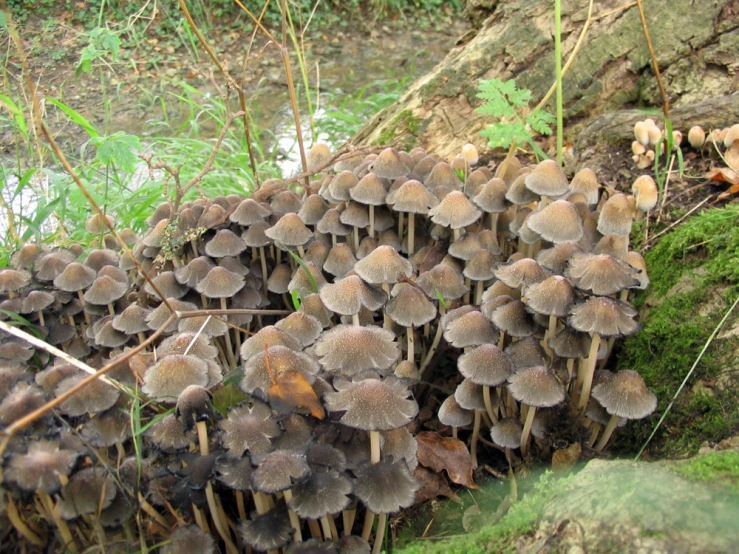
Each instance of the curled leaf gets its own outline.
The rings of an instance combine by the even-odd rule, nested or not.
[[[418,447],[417,457],[420,464],[437,472],[445,470],[453,482],[474,489],[479,488],[473,480],[473,470],[471,456],[465,444],[459,440],[442,436],[432,432],[422,432],[416,436]]]

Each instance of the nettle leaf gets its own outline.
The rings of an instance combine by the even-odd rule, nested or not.
[[[125,171],[132,172],[135,168],[136,160],[137,162],[136,152],[142,148],[138,137],[121,132],[105,137],[99,137],[91,139],[90,144],[97,147],[96,160],[100,163],[106,165],[113,164]]]

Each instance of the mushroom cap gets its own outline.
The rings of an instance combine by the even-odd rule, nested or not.
[[[385,308],[385,313],[394,321],[398,324],[404,327],[409,327],[413,326],[418,327],[433,320],[437,313],[436,307],[419,288],[409,283],[397,283],[391,291],[391,298],[388,302]]]
[[[126,293],[128,289],[127,284],[121,283],[106,275],[103,275],[96,278],[91,287],[83,295],[85,301],[91,304],[98,305],[105,305],[110,304],[123,297]]]
[[[427,295],[433,299],[437,299],[437,291],[446,301],[460,299],[469,289],[464,283],[464,279],[461,273],[450,267],[444,264],[438,264],[431,269],[420,274],[416,282]]]
[[[142,391],[153,399],[171,403],[175,403],[177,398],[188,385],[198,385],[202,387],[207,386],[209,381],[207,362],[193,355],[183,355],[171,354],[162,358],[153,366],[146,371]]]
[[[298,212],[298,216],[305,225],[316,225],[324,215],[328,209],[328,205],[324,199],[317,194],[311,194],[306,199]]]
[[[464,192],[460,191],[452,191],[444,197],[438,205],[429,210],[428,214],[433,222],[443,226],[458,229],[468,226],[478,220],[483,213],[475,207]]]
[[[569,192],[569,184],[566,176],[555,160],[547,159],[539,163],[525,178],[525,184],[528,189],[541,196],[554,197],[561,196]]]
[[[271,214],[271,210],[270,210],[252,198],[247,198],[241,202],[229,217],[230,221],[246,227],[250,226],[265,219]]]
[[[379,176],[375,173],[369,173],[363,177],[356,185],[350,189],[349,193],[352,200],[361,204],[378,206],[385,203],[386,191],[385,187]]]
[[[147,324],[151,330],[157,330],[169,319],[172,314],[166,304],[162,303],[156,308],[150,311],[146,318]],[[197,306],[192,303],[174,299],[169,299],[169,303],[175,311],[179,311],[184,312],[198,310]],[[175,318],[164,331],[171,333],[177,329],[178,322]]]
[[[580,332],[565,326],[554,337],[550,337],[547,342],[549,346],[557,356],[565,358],[587,358],[591,340],[588,334]]]
[[[60,406],[60,410],[66,415],[76,417],[87,413],[91,415],[101,412],[110,408],[115,404],[120,396],[120,391],[108,384],[98,379],[89,383],[80,391],[63,402]],[[55,390],[55,395],[60,396],[86,378],[87,375],[77,371],[77,374],[67,377],[58,383]]]
[[[435,164],[423,181],[426,187],[433,192],[436,188],[443,187],[454,190],[461,189],[463,184],[452,167],[447,163],[442,161]],[[422,160],[414,169],[415,174],[418,167]]]
[[[439,420],[442,424],[454,427],[462,427],[472,424],[474,417],[473,412],[461,407],[457,401],[455,395],[451,395],[446,398],[439,408],[437,416]]]
[[[589,205],[594,206],[598,203],[599,197],[599,184],[594,171],[589,168],[583,168],[575,174],[570,183],[569,188],[571,193],[580,193],[584,195]]]
[[[338,243],[331,248],[322,266],[325,271],[339,278],[344,277],[348,272],[352,270],[357,260],[348,244],[344,243]]]
[[[253,355],[259,355],[264,356],[264,351],[265,345],[269,346],[282,345],[293,350],[298,351],[302,350],[300,342],[275,326],[265,326],[247,340],[243,342],[240,352],[242,361],[247,362]]]
[[[409,399],[410,390],[396,379],[392,377],[385,380],[373,379],[366,379],[355,382],[333,382],[338,392],[324,394],[324,399],[327,409],[332,412],[346,411],[339,421],[343,424],[355,428],[369,431],[394,429],[406,425],[418,414],[418,406],[415,400]]]
[[[467,352],[458,358],[457,365],[460,372],[464,377],[469,379],[475,384],[493,387],[498,386],[507,380],[514,370],[514,363],[511,357],[493,344],[483,344]]]
[[[608,380],[593,387],[592,396],[606,409],[609,414],[622,418],[633,419],[641,419],[651,414],[657,407],[657,398],[652,392],[648,390],[641,376],[633,370],[620,370]]]
[[[325,370],[331,372],[340,371],[345,375],[352,375],[364,369],[387,370],[398,358],[400,354],[393,332],[383,328],[354,326],[341,324],[325,332],[318,340],[315,345],[315,353],[319,358]]]
[[[497,264],[493,271],[495,277],[509,287],[513,288],[526,287],[532,284],[540,282],[549,277],[549,274],[537,261],[530,258],[524,258],[517,261],[502,263]]]
[[[508,417],[500,420],[491,428],[490,432],[491,440],[497,445],[501,447],[514,449],[520,447],[521,436],[523,431],[523,427],[519,419],[514,417]]]
[[[543,268],[557,274],[563,274],[567,263],[573,253],[582,250],[579,244],[575,242],[566,242],[555,245],[554,247],[542,250],[536,255],[536,260],[540,265]]]
[[[516,205],[521,206],[539,201],[539,196],[528,188],[525,180],[530,172],[521,172],[517,176],[510,185],[505,195],[505,199],[509,202]]]
[[[323,328],[320,322],[314,317],[302,312],[294,312],[279,321],[274,326],[296,339],[301,343],[303,347],[307,347],[314,343],[319,336]]]
[[[235,490],[244,491],[251,490],[251,479],[253,472],[253,466],[249,457],[245,456],[244,457],[234,458],[222,457],[217,460],[216,465],[216,471],[218,476],[218,480],[228,487]]]
[[[23,300],[20,313],[25,314],[41,311],[47,308],[54,303],[55,298],[50,292],[39,290],[34,290],[27,293],[25,298]]]
[[[492,342],[498,340],[499,336],[497,332],[493,327],[488,319],[479,311],[472,310],[453,320],[446,318],[443,333],[445,339],[453,346],[457,348],[462,348],[479,345]],[[453,315],[451,311],[447,316]]]
[[[239,532],[244,542],[258,551],[272,551],[283,547],[290,542],[294,531],[288,517],[287,511],[281,510],[271,510],[265,514],[253,516],[251,520],[242,520],[239,524]]]
[[[33,265],[34,261],[40,252],[39,245],[32,243],[27,243],[12,254],[10,260],[10,265],[17,270],[22,270],[20,269],[29,270]]]
[[[313,443],[306,449],[306,458],[309,465],[314,472],[319,471],[334,470],[342,473],[346,468],[346,455],[341,451],[326,443]]]
[[[613,234],[624,236],[630,235],[633,221],[634,205],[630,199],[622,194],[618,193],[609,198],[603,206],[598,217],[597,229],[602,235]]]
[[[576,252],[570,259],[565,273],[577,288],[601,296],[609,296],[617,293],[626,288],[637,286],[638,282],[633,276],[634,269],[624,262],[607,254],[593,254],[581,252]]]
[[[535,312],[544,315],[553,315],[559,317],[566,317],[569,313],[570,308],[576,299],[575,293],[571,285],[567,279],[559,275],[555,275],[538,283],[534,283],[525,289],[525,295],[528,300],[528,307]]]
[[[151,280],[163,296],[168,299],[173,298],[177,299],[181,298],[189,291],[188,287],[179,283],[173,271],[163,271]],[[158,295],[150,283],[146,282],[143,287],[145,292],[151,296],[158,297]]]
[[[258,467],[254,470],[251,479],[253,489],[268,494],[274,494],[289,489],[295,485],[309,478],[311,470],[307,463],[305,454],[300,452],[288,450],[278,450],[259,456]]]
[[[451,244],[449,245],[448,254],[454,257],[465,261],[469,260],[477,253],[483,249],[483,248],[476,233],[472,233],[466,232]]]
[[[288,284],[288,291],[298,291],[301,297],[318,291],[326,282],[325,278],[321,270],[309,262],[305,262],[297,268],[291,280]]]
[[[274,216],[278,218],[288,213],[296,214],[302,206],[301,200],[295,192],[289,190],[285,190],[276,194],[272,199],[270,203],[270,207]]]
[[[526,220],[528,227],[539,235],[545,240],[557,244],[564,242],[579,241],[583,235],[583,228],[577,211],[574,205],[565,200],[557,200],[547,206],[543,210],[532,213]]]
[[[164,417],[153,423],[147,433],[150,437],[152,442],[160,449],[169,452],[186,448],[194,439],[191,433],[186,433],[182,426],[172,412]]]
[[[476,384],[469,379],[465,378],[458,386],[455,391],[454,396],[459,406],[466,410],[477,411],[482,411],[486,410],[483,394],[483,386]]]
[[[358,180],[352,171],[341,171],[331,181],[327,188],[330,198],[323,197],[330,202],[345,202],[351,199],[349,192],[352,187],[356,186]]]
[[[584,301],[573,306],[568,322],[575,330],[606,336],[628,336],[638,331],[640,326],[633,318],[638,312],[628,304],[606,297],[589,297]]]
[[[564,388],[551,369],[545,366],[535,366],[519,370],[509,377],[508,390],[515,399],[524,404],[537,407],[550,407],[561,403],[566,397]]]
[[[131,420],[130,413],[125,410],[119,408],[113,407],[86,422],[82,428],[80,433],[82,438],[95,448],[108,448],[118,443],[122,444],[131,437]]]
[[[80,515],[97,513],[99,508],[107,508],[112,502],[117,493],[117,489],[114,478],[110,471],[104,467],[96,466],[83,469],[72,476],[62,490],[60,501],[58,505],[63,519],[70,520]]]
[[[409,277],[412,273],[412,268],[411,264],[407,259],[402,257],[392,246],[383,245],[377,247],[367,256],[355,264],[354,270],[361,278],[370,283],[375,284],[386,282],[393,284],[403,280],[403,277]]]
[[[228,256],[237,256],[247,248],[246,244],[240,236],[228,229],[222,229],[216,232],[214,237],[207,241],[205,248],[205,253],[209,256],[216,258],[222,258]]]
[[[335,208],[330,208],[325,212],[323,216],[316,224],[316,230],[321,233],[339,236],[346,236],[352,233],[352,228],[341,221],[341,212]]]
[[[235,295],[244,285],[244,277],[233,272],[221,266],[216,266],[209,271],[206,277],[201,280],[195,287],[198,292],[209,298],[229,298]]]
[[[288,286],[292,276],[292,270],[287,263],[283,263],[275,266],[272,270],[268,278],[268,291],[278,294],[283,294],[288,292]]]
[[[359,313],[362,306],[374,312],[384,305],[387,300],[387,295],[383,290],[366,283],[359,277],[355,275],[350,275],[331,284],[324,284],[319,291],[319,295],[324,304],[329,310],[342,315],[353,315]]]
[[[392,513],[413,504],[415,497],[415,493],[421,486],[411,474],[404,460],[394,461],[389,458],[374,464],[364,463],[356,469],[355,494],[373,513]]]
[[[18,382],[9,393],[6,394],[0,403],[0,423],[7,425],[39,408],[46,401],[42,391],[39,387],[23,382]]]
[[[607,254],[617,258],[621,258],[628,252],[628,243],[629,237],[611,234],[605,235],[594,245],[593,253],[598,254]]]
[[[215,551],[215,543],[212,535],[204,532],[196,525],[190,525],[186,527],[178,527],[172,532],[162,550],[163,554],[180,554],[183,552],[190,552],[198,554],[213,554]]]
[[[311,171],[317,170],[325,166],[330,162],[332,157],[329,146],[324,143],[315,143],[310,149],[307,154],[307,158],[308,169]]]
[[[311,384],[315,381],[315,377],[319,371],[318,363],[311,357],[303,353],[281,345],[269,346],[266,354],[269,358],[269,368],[264,353],[250,357],[245,363],[243,369],[244,376],[239,386],[246,392],[252,393],[258,389],[266,393],[273,384],[272,378],[291,371],[298,372]]]
[[[463,273],[464,276],[472,280],[479,281],[486,281],[493,278],[493,268],[496,262],[502,259],[487,249],[482,249],[475,254],[472,258],[467,261]]]
[[[91,251],[83,264],[98,272],[106,266],[112,266],[117,267],[121,259],[115,251],[108,249],[97,249]]]
[[[509,205],[506,201],[506,193],[508,188],[505,182],[499,178],[493,178],[478,188],[475,195],[472,199],[473,203],[484,212],[489,213],[501,213],[507,210]]]
[[[177,399],[175,411],[175,415],[185,429],[191,429],[195,423],[202,421],[207,421],[214,417],[212,405],[212,396],[206,388],[196,385],[188,385],[181,393]]]
[[[213,261],[207,256],[201,256],[191,260],[188,264],[175,269],[174,271],[175,277],[180,284],[189,286],[194,288],[199,282],[207,276],[209,272],[215,265]]]
[[[638,272],[634,277],[638,282],[637,288],[642,290],[646,289],[650,281],[647,272],[646,262],[640,253],[633,251],[629,251],[622,256],[621,259]]]
[[[319,519],[329,513],[337,513],[347,508],[351,501],[349,496],[354,490],[351,480],[345,475],[335,470],[315,471],[307,480],[295,486],[292,491],[293,497],[288,506],[302,518],[313,519]]]
[[[242,233],[241,237],[247,246],[252,247],[263,247],[269,245],[274,241],[266,235],[266,230],[270,228],[270,225],[267,221],[261,220],[252,224]]]
[[[221,438],[223,446],[228,449],[228,456],[238,458],[248,451],[250,455],[268,453],[272,448],[271,440],[280,436],[281,432],[277,423],[271,419],[272,412],[268,405],[252,398],[249,402],[228,411],[228,418],[218,422],[218,426],[223,432]]]
[[[321,241],[319,240],[313,240],[305,250],[305,255],[302,260],[311,263],[317,267],[322,267],[325,269],[324,265],[330,252],[330,247]]]
[[[78,257],[69,250],[62,249],[53,251],[40,253],[34,263],[34,272],[37,279],[44,281],[53,281],[64,269],[68,264],[73,262]]]
[[[114,317],[112,321],[113,328],[121,332],[131,335],[141,332],[148,332],[149,328],[146,322],[146,317],[150,314],[150,310],[143,307],[136,303],[132,303],[122,312]]]
[[[513,337],[526,337],[537,333],[538,327],[533,319],[526,309],[526,305],[520,300],[514,300],[500,306],[492,312],[492,321],[495,326],[503,332]]]
[[[414,471],[418,464],[417,456],[418,448],[418,444],[414,436],[404,427],[381,432],[382,452],[385,457],[392,456],[392,458],[398,460],[402,459],[407,463],[410,471]]]
[[[95,270],[78,262],[72,262],[66,266],[62,272],[53,281],[55,287],[61,290],[69,292],[74,292],[89,287],[95,279],[96,275]]]
[[[378,177],[386,179],[395,179],[402,176],[408,175],[411,171],[400,157],[397,151],[394,148],[390,147],[382,150],[372,165],[372,170]]]
[[[265,230],[265,235],[270,238],[286,246],[301,246],[308,242],[314,235],[305,225],[297,214],[290,212],[282,216],[275,225]]]
[[[391,205],[393,210],[402,212],[422,214],[427,214],[431,208],[437,206],[439,202],[438,198],[419,181],[412,179],[405,182],[397,189],[387,194],[386,199],[387,203]]]
[[[71,450],[61,449],[59,443],[54,441],[41,440],[29,444],[27,454],[13,454],[4,471],[5,479],[15,483],[22,489],[30,492],[41,488],[49,494],[55,494],[61,486],[59,476],[68,476],[79,454]]]
[[[632,186],[632,192],[636,199],[636,208],[645,213],[655,207],[658,201],[659,193],[657,186],[653,178],[648,175],[642,175],[635,180]]]

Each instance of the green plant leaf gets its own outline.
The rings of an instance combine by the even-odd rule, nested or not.
[[[442,295],[438,289],[434,289],[436,296],[439,301],[440,305],[444,307],[445,309],[447,308],[447,304],[444,299]]]
[[[141,146],[139,138],[133,135],[129,135],[121,131],[109,136],[93,138],[88,142],[97,148],[96,156],[96,160],[103,165],[116,165],[124,171],[132,172],[135,168],[137,157],[135,151],[141,150]]]
[[[291,291],[291,297],[294,308],[296,312],[299,311],[301,304],[300,294],[298,290],[296,289],[295,289]]]
[[[100,134],[94,126],[86,118],[70,107],[60,101],[51,98],[47,98],[46,101],[50,103],[68,115],[73,122],[83,128],[88,135],[92,138],[101,136]]]

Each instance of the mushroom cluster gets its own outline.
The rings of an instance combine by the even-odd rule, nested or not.
[[[30,244],[13,255],[10,268],[0,270],[0,314],[16,314],[43,339],[96,370],[121,359],[114,369],[11,438],[3,455],[0,508],[23,539],[38,545],[54,540],[73,553],[102,542],[110,550],[127,551],[127,541],[145,531],[163,538],[166,552],[193,551],[344,552],[381,552],[388,515],[413,504],[418,489],[415,433],[423,424],[468,440],[475,467],[484,443],[486,455],[504,454],[511,464],[532,455],[531,434],[541,450],[558,422],[568,421],[597,452],[604,448],[618,425],[653,412],[657,402],[636,372],[605,370],[616,339],[637,332],[636,310],[627,303],[629,289],[643,289],[649,283],[643,257],[629,249],[629,232],[650,184],[635,186],[634,196],[601,187],[592,171],[583,168],[570,181],[553,160],[526,167],[513,157],[496,171],[477,166],[477,154],[469,147],[451,164],[419,148],[406,153],[390,147],[370,156],[344,155],[305,188],[277,192],[267,202],[233,196],[158,206],[148,220],[149,230],[132,244],[133,258],[113,250],[44,249]],[[77,367],[8,335],[0,342],[0,425],[6,426],[73,388],[87,375]],[[134,356],[128,352],[158,331],[161,336]],[[417,399],[438,412],[420,415]]]

